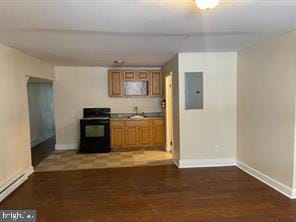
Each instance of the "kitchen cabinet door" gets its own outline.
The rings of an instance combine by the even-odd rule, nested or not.
[[[138,137],[137,127],[126,127],[126,147],[137,147],[138,145],[137,139]]]
[[[160,71],[151,71],[150,88],[150,96],[162,96],[163,87],[162,86],[162,75]]]
[[[165,145],[165,121],[163,120],[153,120],[153,141],[155,146],[161,146]]]
[[[125,138],[125,143],[126,147],[137,147],[138,145],[138,126],[137,121],[126,121],[125,128],[126,133]]]
[[[134,71],[124,71],[124,79],[127,80],[135,80],[136,78],[136,72]]]
[[[149,78],[149,73],[146,71],[139,71],[137,74],[138,81],[139,80],[148,80]]]
[[[151,146],[153,143],[153,138],[152,121],[148,120],[150,121],[139,121],[139,128],[138,126],[139,134],[139,144],[141,147],[144,146]]]
[[[153,120],[121,120],[123,121],[117,120],[111,121],[111,147],[114,148],[128,148],[151,147],[163,147],[165,144],[165,119],[155,119]]]
[[[111,121],[111,147],[113,148],[124,147],[125,145],[125,130],[124,121]]]
[[[109,96],[114,97],[118,97],[123,96],[123,89],[122,91],[123,83],[121,71],[110,71],[109,74]]]

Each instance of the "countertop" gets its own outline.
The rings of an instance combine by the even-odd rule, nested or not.
[[[117,118],[112,118],[109,120],[114,121],[140,121],[149,120],[160,119],[164,119],[164,117],[148,117],[141,119],[137,119],[125,118],[115,117]]]
[[[139,121],[150,120],[161,119],[165,119],[165,117],[146,117],[142,119],[134,119],[126,117],[113,117],[109,120],[114,121]]]
[[[145,112],[144,115],[145,117],[142,119],[134,119],[129,117],[136,115],[133,113],[113,113],[112,112],[110,121],[141,121],[150,120],[161,119],[165,119],[165,116],[163,112]],[[139,115],[143,114],[140,111]]]

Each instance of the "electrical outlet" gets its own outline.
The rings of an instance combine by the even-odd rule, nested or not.
[[[215,148],[215,152],[218,153],[220,152],[221,148],[221,146],[220,145],[216,145]]]

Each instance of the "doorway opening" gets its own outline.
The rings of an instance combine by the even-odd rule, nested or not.
[[[172,93],[173,91],[172,86],[173,88],[172,81],[172,72],[170,72],[170,74],[165,76],[165,89],[166,107],[166,146],[166,150],[173,153],[173,102],[172,97],[173,97]]]
[[[54,151],[55,141],[55,122],[54,117],[53,94],[53,83],[52,81],[36,78],[30,78],[27,83],[28,106],[29,108],[30,131],[31,151],[32,166],[35,167],[44,159],[50,155]]]

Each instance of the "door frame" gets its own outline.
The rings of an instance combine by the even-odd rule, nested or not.
[[[168,73],[170,74],[165,75],[165,92],[166,106],[165,110],[166,114],[166,150],[167,152],[171,152],[173,153],[173,112],[173,98],[172,100],[173,94],[172,73],[172,72]]]

